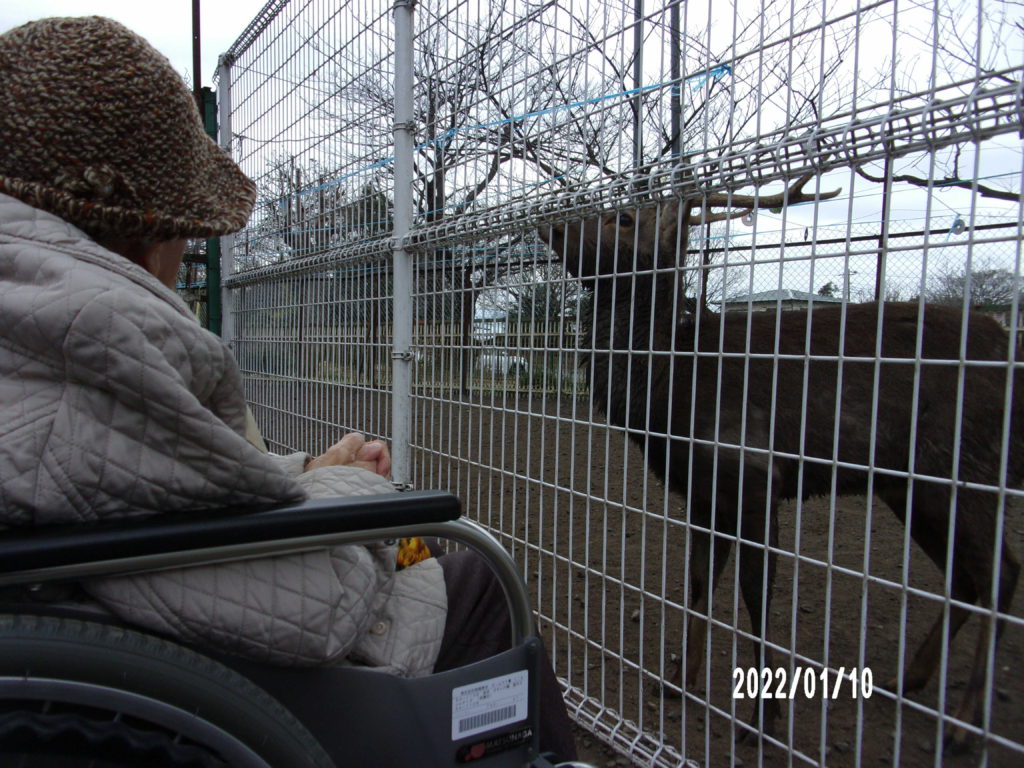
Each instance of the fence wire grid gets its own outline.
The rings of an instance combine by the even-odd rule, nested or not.
[[[1024,529],[1024,393],[1020,357],[1024,8],[1013,0],[939,1],[734,0],[723,2],[440,0],[436,3],[271,0],[222,57],[218,73],[220,140],[260,188],[249,227],[224,242],[224,331],[243,370],[249,401],[271,449],[319,452],[349,429],[392,440],[396,485],[450,489],[519,561],[573,718],[636,765],[1009,766],[1024,762],[1024,611],[1016,584]]]

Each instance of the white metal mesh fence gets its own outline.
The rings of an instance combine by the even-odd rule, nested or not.
[[[784,2],[451,2],[419,5],[272,1],[235,44],[221,71],[222,131],[261,193],[250,227],[235,238],[229,290],[231,336],[256,414],[273,448],[320,450],[348,428],[395,440],[397,481],[457,492],[467,511],[497,533],[521,563],[574,718],[639,764],[1015,765],[1024,754],[1024,613],[1013,593],[1024,533],[1019,358],[1024,47],[1019,3]],[[407,46],[400,25],[412,18],[416,32]],[[969,757],[952,756],[961,739],[969,741]]]
[[[248,227],[234,239],[230,338],[245,377],[251,407],[271,447],[294,446],[313,451],[326,449],[343,429],[358,429],[374,436],[390,436],[392,279],[390,265],[392,179],[390,133],[378,124],[387,114],[384,103],[357,104],[344,96],[346,89],[361,87],[357,77],[366,67],[383,83],[392,80],[394,37],[389,12],[373,2],[291,4],[270,1],[222,60],[220,78],[222,139],[229,140],[235,158],[258,185],[258,200]]]

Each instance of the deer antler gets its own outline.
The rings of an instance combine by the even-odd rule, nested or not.
[[[803,187],[814,177],[814,173],[807,173],[799,178],[793,185],[782,192],[771,196],[734,195],[723,193],[709,195],[701,201],[694,199],[689,221],[690,225],[705,223],[740,217],[756,209],[769,209],[776,213],[780,212],[783,206],[798,203],[835,198],[841,191],[841,187],[827,193],[809,194],[803,193]],[[711,207],[735,207],[743,206],[742,210],[725,213],[709,213]]]

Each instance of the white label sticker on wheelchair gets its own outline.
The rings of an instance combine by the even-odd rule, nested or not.
[[[482,681],[454,689],[452,693],[452,740],[458,740],[508,724],[525,720],[528,715],[528,671],[522,670],[511,674]]]

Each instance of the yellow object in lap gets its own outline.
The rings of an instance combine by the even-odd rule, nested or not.
[[[404,568],[425,559],[431,557],[431,553],[425,541],[420,537],[407,538],[400,539],[397,560],[399,568]]]

